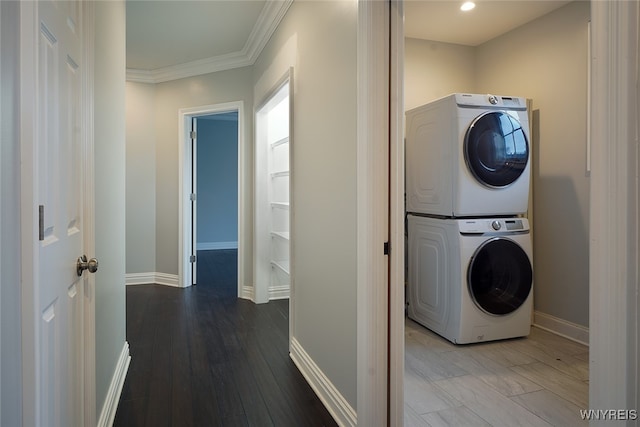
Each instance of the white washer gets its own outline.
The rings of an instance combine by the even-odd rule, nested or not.
[[[517,215],[527,212],[530,180],[529,124],[525,98],[472,94],[454,94],[406,112],[406,176],[407,212],[450,217],[467,217]]]
[[[489,341],[529,335],[531,318],[533,291],[532,252],[528,221],[523,218],[443,219],[408,215],[409,250],[408,269],[408,316],[414,320],[456,344]]]

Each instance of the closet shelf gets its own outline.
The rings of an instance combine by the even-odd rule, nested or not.
[[[285,260],[281,261],[271,261],[272,266],[273,266],[288,275],[290,274],[290,264],[288,260]]]
[[[289,204],[288,202],[272,202],[270,203],[273,208],[278,208],[288,210],[290,205]]]
[[[290,174],[289,171],[280,171],[282,172],[277,172],[271,173],[271,177],[274,178],[285,177],[289,177]]]
[[[290,233],[288,232],[280,232],[272,231],[271,234],[272,236],[281,238],[282,239],[288,241],[290,240]]]
[[[289,138],[288,136],[281,139],[271,143],[271,148],[275,148],[281,145],[285,144],[289,142]]]

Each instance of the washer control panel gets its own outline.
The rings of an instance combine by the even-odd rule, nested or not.
[[[458,220],[459,229],[461,233],[474,234],[519,232],[530,230],[527,218],[510,218],[484,219],[470,219]]]

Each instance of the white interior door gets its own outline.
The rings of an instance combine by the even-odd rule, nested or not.
[[[190,185],[191,217],[191,240],[190,257],[191,285],[197,284],[197,201],[197,160],[197,118],[192,116],[191,121],[190,141],[191,139],[191,181]]]
[[[83,426],[84,390],[84,330],[83,325],[85,294],[90,288],[83,278],[77,274],[77,259],[84,253],[84,156],[83,107],[83,90],[84,76],[82,3],[77,1],[59,2],[39,1],[33,11],[36,19],[32,29],[33,43],[36,47],[32,104],[34,114],[33,131],[33,174],[34,208],[39,210],[38,242],[35,252],[34,291],[35,403],[35,423],[39,425],[62,426]]]

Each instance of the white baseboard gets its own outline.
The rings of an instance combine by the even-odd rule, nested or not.
[[[290,286],[284,286],[282,287],[272,287],[268,289],[268,300],[288,299],[290,296]],[[249,300],[255,303],[255,288],[252,286],[243,286],[241,289],[239,298]]]
[[[233,241],[231,242],[196,242],[196,250],[211,250],[232,249],[238,249],[238,241]]]
[[[126,285],[160,284],[161,285],[176,287],[182,287],[179,283],[177,275],[163,273],[153,272],[149,272],[147,273],[129,273],[125,275],[125,281]]]
[[[534,311],[534,326],[535,326],[587,346],[589,345],[589,328],[558,318],[554,316],[537,311]]]
[[[246,300],[254,301],[255,292],[255,288],[252,286],[246,286],[246,285],[241,288],[240,296],[239,297],[243,299],[248,299]]]
[[[268,295],[269,300],[286,299],[288,299],[290,294],[290,287],[288,286],[272,286],[274,287],[269,287],[268,292],[269,297]]]
[[[302,374],[333,417],[336,422],[341,426],[357,426],[357,416],[356,412],[306,352],[295,338],[292,338],[290,356]]]
[[[131,358],[129,351],[129,344],[125,341],[108,389],[97,424],[98,427],[109,427],[113,425],[119,401],[127,373]]]

